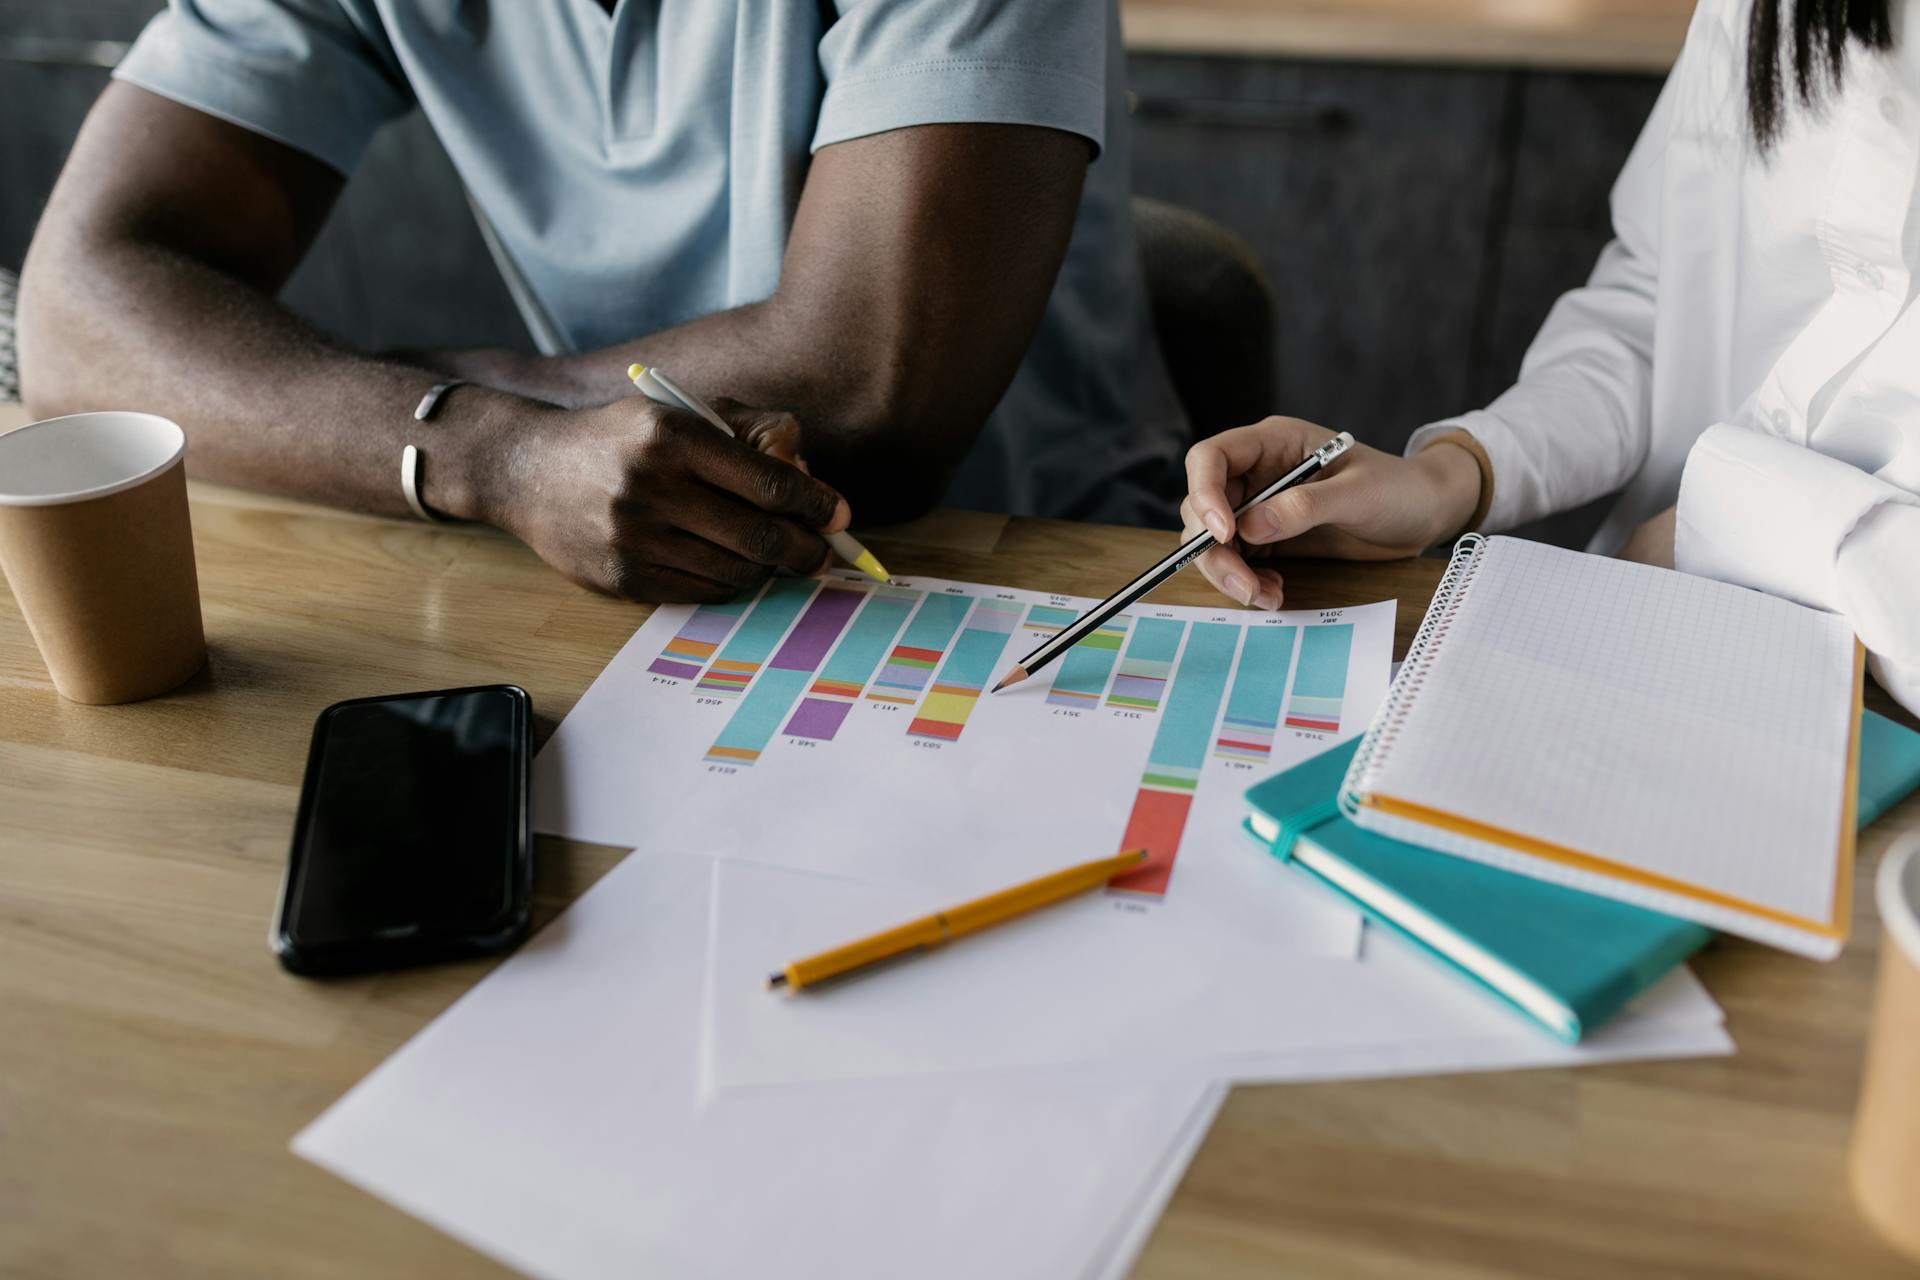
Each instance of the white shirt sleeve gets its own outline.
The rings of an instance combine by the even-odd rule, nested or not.
[[[1846,616],[1871,655],[1875,677],[1909,709],[1920,711],[1920,497],[1833,457],[1741,427],[1721,423],[1704,433],[1688,455],[1675,519],[1675,565],[1679,570],[1764,591]]]
[[[1621,488],[1640,468],[1649,446],[1662,175],[1678,90],[1691,59],[1683,52],[1613,189],[1610,204],[1615,238],[1605,247],[1587,284],[1560,297],[1524,357],[1519,382],[1485,409],[1425,426],[1411,437],[1406,452],[1416,452],[1441,433],[1462,428],[1471,433],[1487,451],[1493,472],[1494,496],[1482,529],[1493,532],[1571,508]]]

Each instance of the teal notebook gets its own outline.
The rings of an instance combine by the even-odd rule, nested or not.
[[[1865,711],[1862,718],[1860,745],[1858,807],[1858,826],[1864,829],[1908,794],[1920,786],[1920,734],[1872,711]]]
[[[1248,827],[1277,857],[1308,872],[1374,922],[1408,938],[1465,978],[1517,1009],[1562,1040],[1575,1043],[1700,947],[1712,932],[1694,923],[1425,849],[1364,830],[1340,815],[1336,796],[1359,741],[1340,746],[1248,790]],[[1872,821],[1920,782],[1920,736],[1869,711],[1863,723],[1859,815],[1861,826]]]

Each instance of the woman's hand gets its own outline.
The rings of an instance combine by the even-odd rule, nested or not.
[[[1235,520],[1232,513],[1246,498],[1291,470],[1336,433],[1295,418],[1274,417],[1203,440],[1189,451],[1186,461],[1190,491],[1181,508],[1188,538],[1205,528],[1222,544],[1203,553],[1197,564],[1211,583],[1238,602],[1268,609],[1281,607],[1284,583],[1278,572],[1257,562],[1282,555],[1388,560],[1413,555],[1462,531],[1477,506],[1481,482],[1478,462],[1466,448],[1439,441],[1408,459],[1358,444],[1314,479],[1286,491]]]

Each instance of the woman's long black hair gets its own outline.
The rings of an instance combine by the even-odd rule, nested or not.
[[[1748,107],[1753,136],[1764,151],[1779,137],[1788,105],[1788,66],[1791,70],[1791,94],[1804,106],[1812,106],[1826,90],[1837,88],[1843,76],[1848,42],[1853,39],[1868,49],[1885,50],[1893,44],[1889,0],[1753,0],[1748,39]]]

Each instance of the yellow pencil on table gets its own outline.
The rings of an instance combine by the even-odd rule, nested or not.
[[[1069,867],[1040,878],[959,905],[790,964],[767,980],[768,989],[788,988],[799,990],[917,951],[936,949],[945,942],[972,934],[1090,890],[1139,865],[1147,856],[1146,849],[1134,849],[1106,858]]]
[[[630,379],[647,398],[671,408],[683,409],[696,414],[729,437],[735,434],[725,420],[697,395],[680,387],[660,369],[635,363],[630,365],[627,372]],[[890,575],[878,559],[854,537],[844,531],[822,535],[836,554],[868,576],[883,583],[891,583]]]

